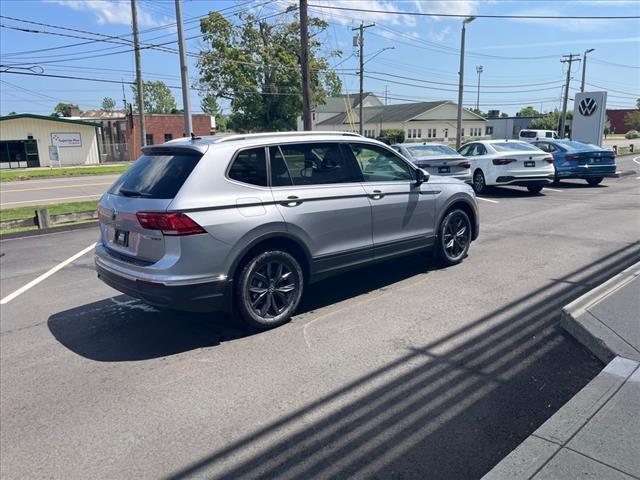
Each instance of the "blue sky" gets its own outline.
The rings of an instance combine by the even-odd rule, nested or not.
[[[377,24],[366,31],[367,75],[365,89],[383,96],[386,87],[390,104],[411,100],[457,100],[457,80],[461,19],[424,17],[332,10],[318,6],[334,6],[386,11],[402,11],[430,13],[583,16],[640,15],[640,2],[621,0],[518,1],[438,0],[309,0],[311,15],[322,16],[330,25],[322,40],[325,50],[343,50],[343,56],[330,62],[340,69],[345,91],[357,94],[358,80],[356,74],[358,59],[354,54],[351,28],[363,21]],[[608,108],[633,108],[640,93],[640,20],[504,19],[478,19],[468,25],[465,70],[465,106],[475,107],[477,91],[476,65],[482,65],[480,104],[481,110],[496,109],[513,114],[526,104],[545,111],[558,107],[567,67],[560,63],[561,55],[592,49],[587,65],[587,90],[608,90]],[[86,42],[87,34],[2,17],[0,32],[1,65],[14,65],[12,71],[34,72],[128,81],[134,80],[134,55],[127,46],[101,42],[93,42],[61,49],[51,48]],[[0,12],[3,16],[131,39],[129,0],[1,0]],[[98,108],[104,96],[111,96],[122,104],[122,85],[1,73],[0,78],[0,115],[11,111],[49,114],[58,101],[77,103],[83,109]],[[249,11],[275,22],[285,17],[277,14],[296,1],[232,0],[183,0],[186,37],[197,37],[199,29],[197,18],[215,9],[237,22],[236,11]],[[156,44],[176,39],[174,0],[138,0],[141,41]],[[141,54],[145,80],[162,80],[170,86],[180,86],[178,54],[147,49]],[[577,61],[572,68],[571,93],[580,88],[581,66]],[[198,37],[188,41],[188,52],[198,52],[203,45]],[[201,112],[199,93],[191,91],[192,109]],[[68,37],[20,31],[16,28],[55,32]],[[191,79],[198,76],[194,58],[189,58]],[[180,89],[172,89],[178,105],[182,104]],[[130,88],[125,86],[127,101],[132,101]],[[374,55],[388,46],[396,48]]]

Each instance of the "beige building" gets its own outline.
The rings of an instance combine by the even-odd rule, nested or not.
[[[449,101],[422,102],[387,105],[382,105],[379,101],[376,106],[372,100],[373,95],[366,94],[367,103],[363,103],[363,115],[364,119],[363,132],[365,136],[375,138],[379,136],[382,130],[399,129],[405,131],[405,141],[436,141],[453,142],[456,137],[457,104]],[[357,132],[359,128],[359,110],[357,101],[353,104],[347,102],[348,108],[327,118],[319,119],[314,125],[314,129],[334,131],[352,131]],[[465,140],[487,136],[486,125],[486,119],[466,109],[463,109],[461,134]],[[335,109],[340,103],[331,101]]]
[[[0,117],[0,168],[20,168],[46,166],[95,164],[99,163],[98,137],[98,129],[99,125],[91,122],[30,114],[19,114]]]

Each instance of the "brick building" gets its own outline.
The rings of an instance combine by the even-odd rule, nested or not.
[[[632,129],[632,127],[626,125],[624,121],[625,115],[632,112],[639,110],[635,109],[607,109],[606,112],[607,117],[610,121],[611,126],[610,133],[624,134],[625,133]]]
[[[109,112],[98,110],[88,110],[80,119],[100,122],[100,149],[102,161],[132,161],[141,156],[139,130],[139,115],[128,113],[124,110]],[[161,144],[169,140],[185,136],[184,131],[184,116],[180,114],[147,114],[145,119],[146,145]],[[211,116],[204,114],[192,114],[193,134],[200,136],[215,133],[215,125]]]

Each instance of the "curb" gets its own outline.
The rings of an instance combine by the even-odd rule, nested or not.
[[[629,358],[638,358],[634,348],[612,330],[606,326],[590,313],[588,309],[625,286],[640,275],[640,261],[599,286],[593,289],[564,307],[561,312],[560,324],[564,329],[602,361],[608,363],[615,357],[619,355]]]
[[[0,241],[12,239],[24,238],[45,235],[55,233],[79,230],[98,226],[98,221],[93,221],[91,222],[86,222],[72,225],[48,228],[29,231],[6,234],[0,236]]]

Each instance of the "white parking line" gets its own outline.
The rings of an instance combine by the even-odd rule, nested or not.
[[[55,266],[46,272],[30,282],[19,289],[0,300],[0,305],[6,304],[18,296],[30,289],[77,259],[89,252],[95,247],[96,243],[94,243],[71,257]]]
[[[639,165],[640,165],[640,156],[636,157],[635,156],[632,160]]]
[[[478,197],[475,197],[479,200],[485,201],[487,202],[496,204],[501,203],[498,201],[476,196]]]
[[[555,189],[547,187],[544,187],[545,192],[546,190],[556,192],[564,192],[564,190]]]

